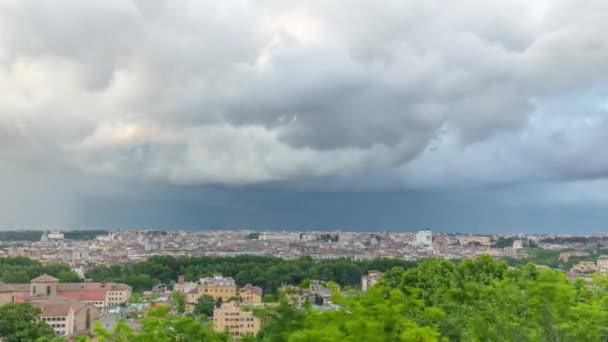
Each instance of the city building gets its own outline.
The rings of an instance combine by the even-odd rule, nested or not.
[[[369,272],[368,270],[368,275],[363,275],[361,281],[361,287],[362,291],[366,292],[367,290],[376,284],[381,277],[382,277],[383,273],[378,271],[374,271],[370,270]]]
[[[422,230],[417,232],[415,239],[415,244],[420,247],[423,247],[428,249],[432,249],[433,247],[433,243],[432,232],[429,230]]]
[[[106,311],[109,307],[117,306],[124,303],[127,303],[131,295],[131,287],[125,284],[109,282],[93,282],[71,283],[59,283],[58,279],[45,274],[31,280],[30,284],[3,284],[12,290],[11,294],[14,298],[13,302],[28,302],[33,298],[41,296],[58,296],[67,299],[93,305],[102,313]],[[8,298],[6,294],[3,295]]]
[[[261,288],[257,286],[252,286],[251,284],[247,284],[238,290],[240,299],[243,303],[252,304],[257,304],[262,303],[263,292]]]
[[[568,274],[570,278],[574,278],[578,277],[587,276],[593,273],[598,271],[598,267],[595,262],[589,261],[582,261],[573,266],[570,270]]]
[[[92,330],[92,323],[101,316],[100,310],[93,305],[59,296],[52,295],[50,296],[42,295],[33,298],[28,301],[31,304],[40,308],[40,319],[48,324],[54,331],[57,335],[64,336],[76,334],[89,334]]]
[[[598,271],[603,272],[608,272],[608,255],[602,255],[598,258],[597,263],[597,267]]]
[[[186,296],[187,310],[191,311],[194,307],[201,296],[206,295],[211,295],[214,299],[226,302],[231,299],[237,298],[237,287],[233,278],[229,277],[224,277],[221,275],[216,275],[212,277],[202,278],[199,280],[197,288],[190,291]]]
[[[40,240],[41,242],[56,241],[62,241],[64,238],[64,234],[61,232],[57,230],[52,230],[54,231],[48,231],[43,232],[43,233]]]
[[[252,312],[244,310],[239,304],[233,301],[230,301],[222,304],[219,308],[215,307],[213,314],[214,329],[219,332],[228,331],[232,337],[237,338],[247,335],[253,335],[257,334],[261,327],[261,321]]]
[[[99,318],[106,303],[105,294],[120,292],[122,297],[130,295],[130,288],[123,284],[117,284],[109,285],[103,282],[103,287],[95,284],[101,283],[59,283],[57,278],[44,274],[31,280],[30,284],[6,284],[0,283],[0,305],[11,303],[28,303],[41,308],[40,319],[44,321],[54,330],[57,335],[64,336],[80,333],[90,333],[92,328],[92,322]]]
[[[331,305],[332,303],[331,296],[332,298],[332,290],[324,285],[318,280],[312,280],[308,290],[304,294],[304,296],[307,297],[304,301],[308,300],[312,304],[320,306]]]
[[[514,240],[512,245],[512,249],[514,250],[518,250],[523,248],[523,241],[518,239],[519,240]]]
[[[176,291],[183,294],[187,294],[192,291],[197,289],[198,287],[198,283],[196,282],[186,282],[184,281],[184,277],[183,275],[179,275],[177,281],[174,286],[174,291]]]
[[[64,238],[64,233],[61,232],[57,230],[53,230],[53,231],[48,232],[47,236],[49,240],[63,240]]]

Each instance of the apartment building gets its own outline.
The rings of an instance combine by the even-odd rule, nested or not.
[[[255,317],[253,313],[249,311],[247,311],[237,303],[233,301],[224,303],[218,308],[214,308],[213,318],[215,330],[220,332],[227,331],[234,338],[238,338],[247,335],[256,335],[261,328],[261,322],[259,318]]]
[[[210,295],[216,300],[220,299],[225,302],[238,297],[237,287],[233,278],[229,277],[224,277],[221,275],[215,275],[215,276],[200,279],[197,287],[186,294],[187,311],[192,311],[199,298],[205,295]]]
[[[224,277],[220,275],[215,275],[214,277],[202,278],[199,282],[198,291],[200,295],[210,295],[217,299],[221,298],[223,302],[224,301],[228,301],[229,299],[237,297],[237,287],[233,278],[229,277]]]
[[[600,272],[607,272],[608,270],[608,256],[606,255],[601,255],[597,260],[597,267]]]
[[[257,304],[262,303],[263,292],[261,287],[255,286],[250,284],[246,284],[246,285],[238,290],[238,296],[241,302],[249,304]]]
[[[247,284],[241,288],[238,288],[233,278],[229,277],[224,277],[220,275],[216,275],[213,277],[202,278],[196,283],[184,282],[184,278],[180,276],[174,287],[175,291],[186,294],[187,311],[193,310],[199,298],[205,295],[211,296],[216,300],[220,300],[224,303],[237,298],[240,302],[248,304],[257,304],[262,303],[263,291],[260,287]],[[197,283],[197,286],[192,286]]]

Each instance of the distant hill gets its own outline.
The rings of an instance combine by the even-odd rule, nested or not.
[[[24,230],[22,231],[0,231],[0,241],[39,241],[44,231],[38,230]],[[94,239],[98,235],[104,235],[109,232],[105,230],[80,230],[78,231],[63,231],[65,239],[78,240],[87,240]]]

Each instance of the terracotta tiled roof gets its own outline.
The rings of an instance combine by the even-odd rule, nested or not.
[[[99,289],[108,290],[127,290],[131,288],[128,285],[120,283],[106,282],[107,283],[99,282],[84,282],[80,283],[61,283],[57,286],[59,291],[67,291],[90,290],[101,290]]]
[[[239,290],[241,291],[239,292],[250,291],[261,296],[263,293],[263,289],[257,286],[252,286],[251,284],[247,284]]]
[[[71,299],[75,300],[84,301],[104,301],[106,296],[106,289],[91,289],[93,290],[69,291],[59,291],[58,295]]]
[[[79,297],[83,300],[97,300],[97,298],[101,298],[101,293],[103,292],[105,297],[105,291],[130,290],[129,286],[125,284],[109,282],[108,283],[94,282],[84,282],[80,283],[58,283],[57,287],[58,295],[76,299]],[[4,284],[0,283],[0,292],[1,294],[6,287],[10,288],[10,292],[14,292],[21,295],[24,298],[29,296],[31,289],[31,284],[28,283],[24,284]],[[94,293],[88,295],[80,294],[83,292],[88,292],[90,291]],[[76,292],[76,294],[71,294],[71,292]]]
[[[82,307],[88,304],[58,296],[50,296],[48,297],[36,297],[31,299],[30,303],[40,308],[41,310],[41,316],[67,316],[71,309],[75,312],[81,309]]]

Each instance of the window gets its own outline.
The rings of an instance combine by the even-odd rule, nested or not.
[[[90,329],[91,322],[91,318],[90,309],[87,309],[86,312],[85,325],[85,329]]]
[[[51,287],[49,286],[47,286],[46,291],[47,295],[51,295]]]

